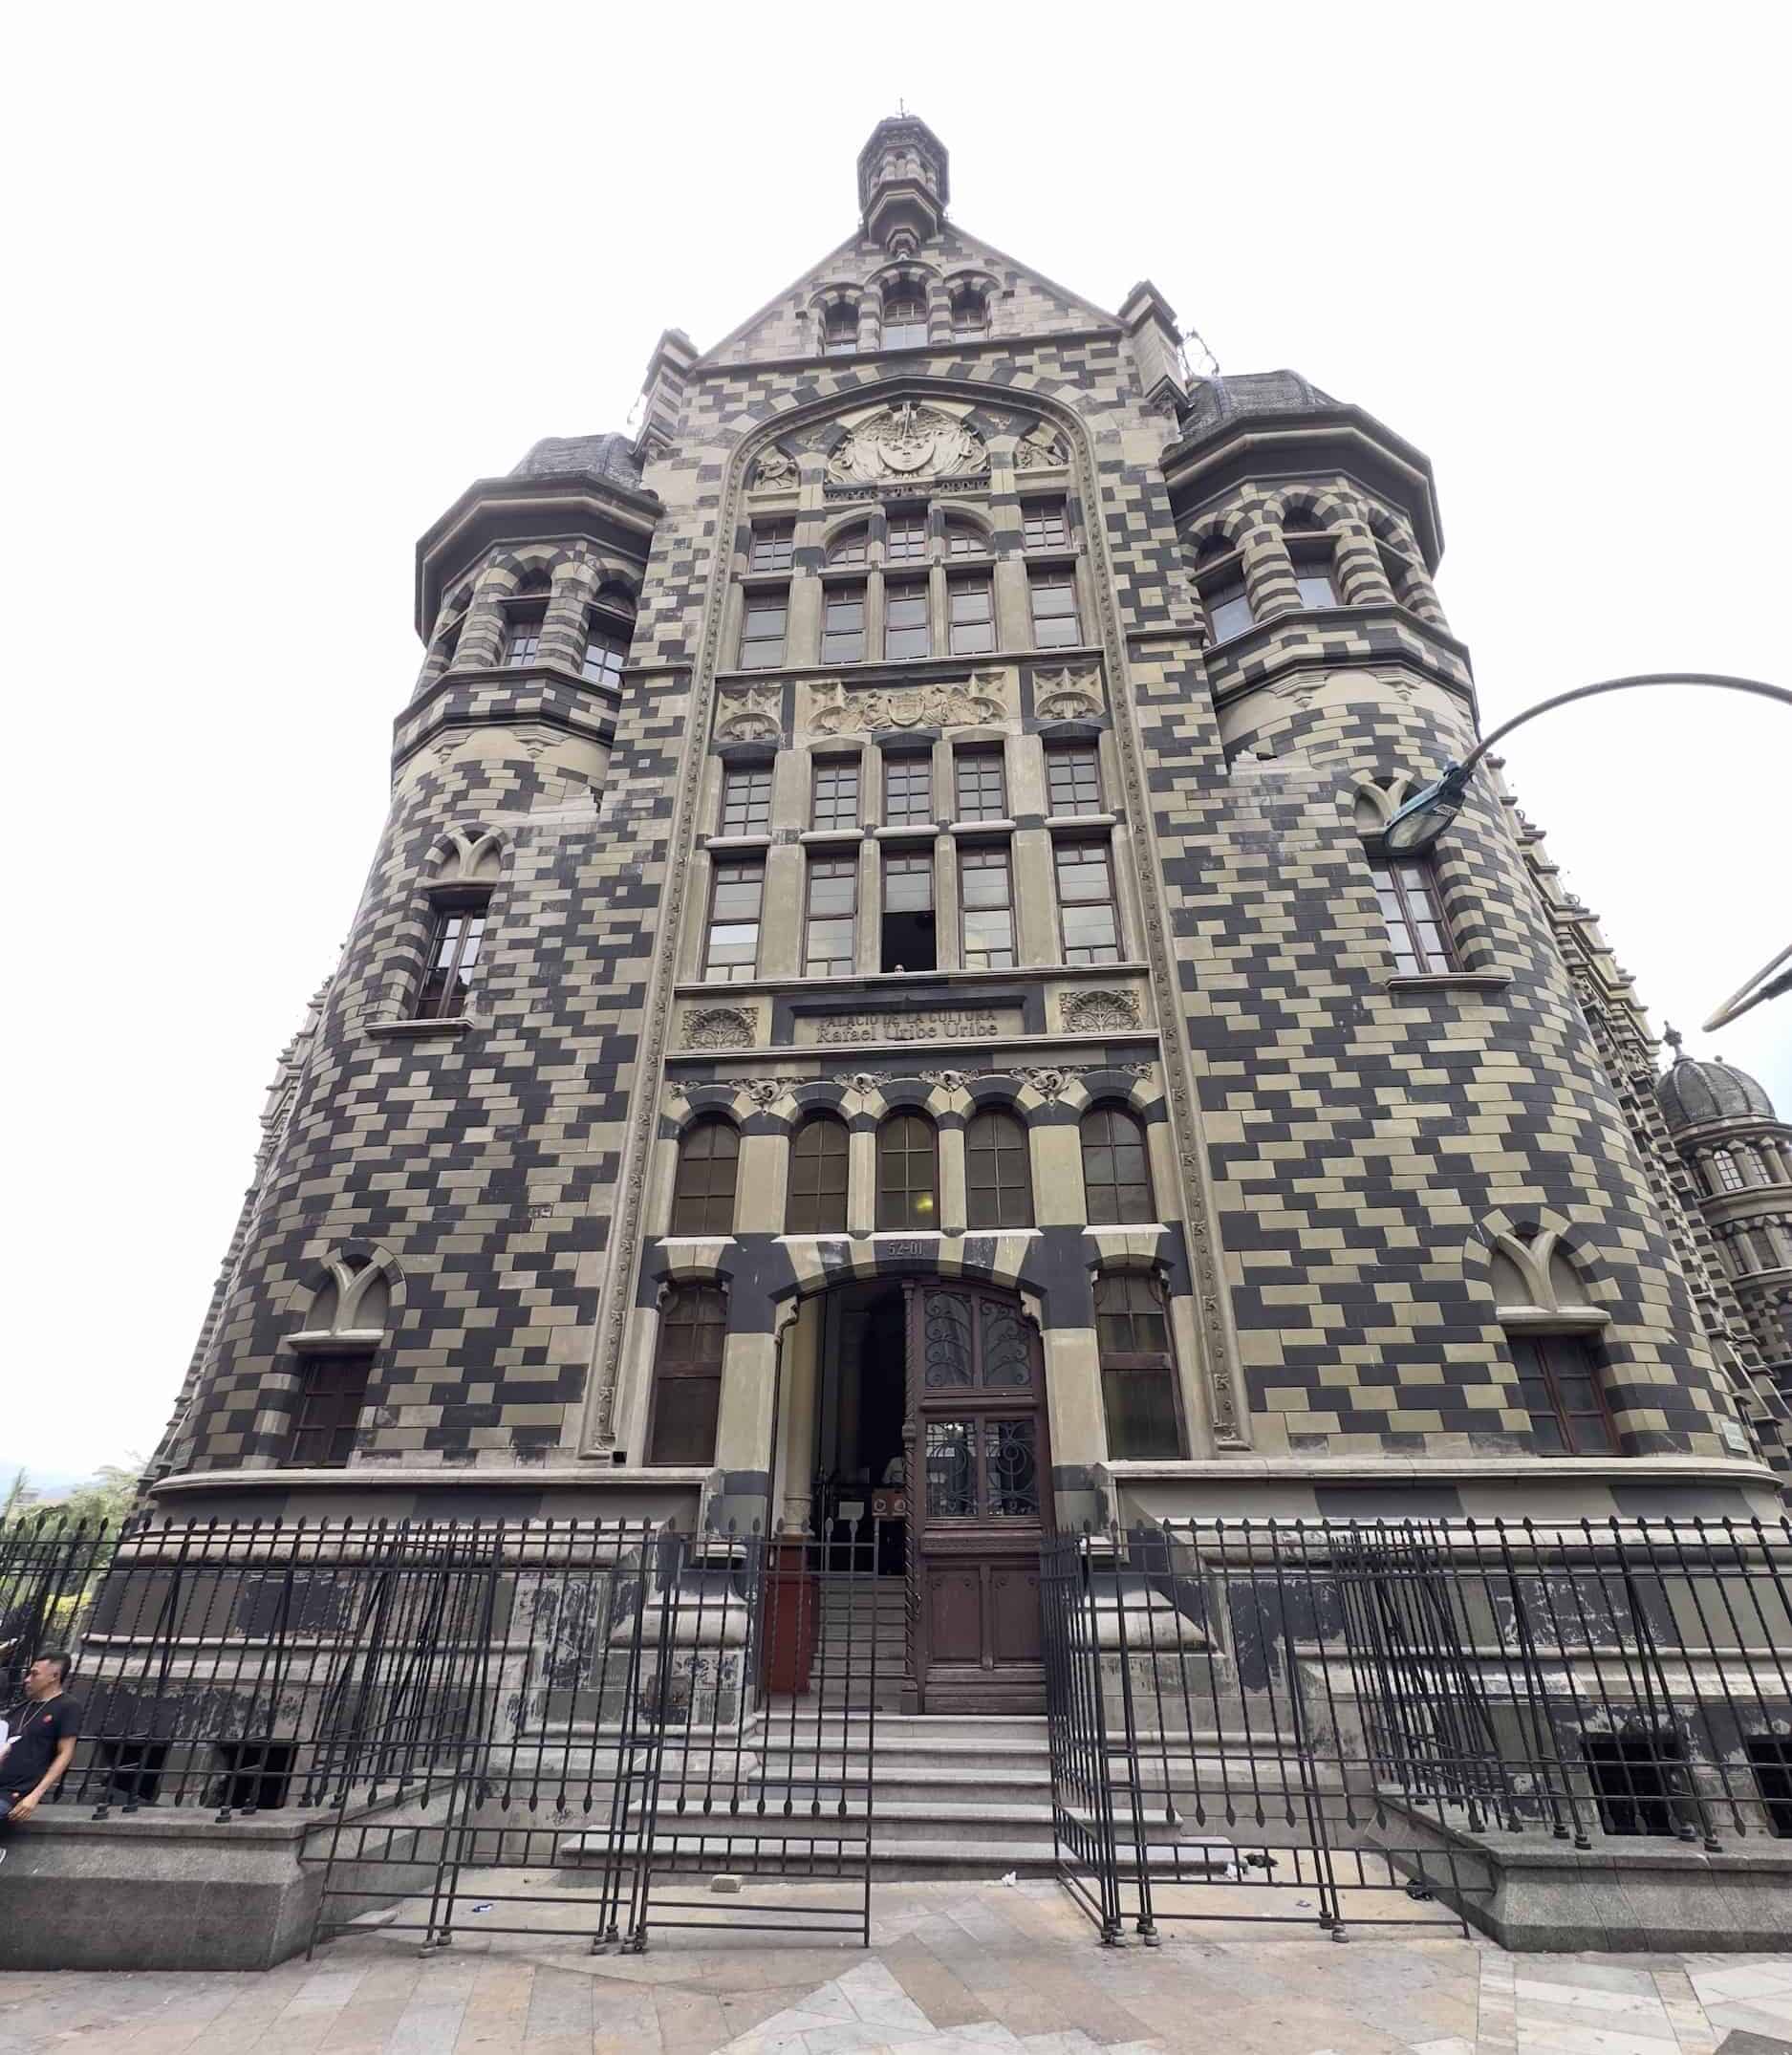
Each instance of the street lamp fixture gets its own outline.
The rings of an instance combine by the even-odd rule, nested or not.
[[[1449,828],[1462,806],[1474,769],[1485,753],[1514,729],[1540,715],[1576,700],[1616,691],[1656,685],[1696,685],[1737,690],[1776,700],[1792,707],[1792,690],[1758,681],[1720,674],[1674,673],[1628,676],[1585,685],[1552,697],[1520,713],[1486,736],[1461,763],[1450,762],[1440,778],[1405,803],[1391,818],[1381,839],[1391,855],[1413,857],[1430,849]]]

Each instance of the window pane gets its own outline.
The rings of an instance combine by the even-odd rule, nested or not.
[[[1109,1457],[1118,1460],[1175,1460],[1180,1453],[1172,1371],[1165,1369],[1103,1371],[1103,1386]]]
[[[824,977],[851,975],[854,963],[858,861],[855,854],[843,858],[811,858],[809,869],[809,902],[805,949],[805,975]]]
[[[961,520],[947,520],[945,529],[948,552],[952,557],[982,554],[987,551],[987,544],[982,531],[967,522]]]
[[[918,347],[927,341],[927,320],[924,303],[919,297],[908,294],[891,296],[884,304],[882,329],[882,344],[885,349]]]
[[[933,1228],[938,1226],[936,1138],[932,1123],[918,1115],[902,1114],[886,1121],[877,1136],[878,1188],[877,1221],[880,1229]]]
[[[931,649],[927,589],[923,586],[894,585],[887,588],[886,606],[886,657],[892,660],[927,657]]]
[[[965,968],[980,969],[1015,967],[1011,873],[1007,849],[1002,846],[961,847],[959,852],[962,962]]]
[[[1239,576],[1202,593],[1213,641],[1220,642],[1235,637],[1253,625],[1254,617],[1242,577]]]
[[[1435,875],[1427,861],[1408,859],[1394,865],[1371,860],[1371,872],[1398,974],[1407,975],[1446,971],[1454,964]]]
[[[885,822],[891,825],[926,823],[932,819],[932,763],[929,757],[916,755],[885,757]]]
[[[731,1124],[718,1119],[700,1122],[687,1133],[680,1146],[670,1232],[675,1235],[729,1234],[733,1229],[740,1136]]]
[[[1031,598],[1035,646],[1042,647],[1073,645],[1081,642],[1081,631],[1077,615],[1073,581],[1067,575],[1035,573],[1029,580]]]
[[[845,829],[858,826],[859,766],[857,760],[831,759],[819,762],[815,767],[811,821],[815,829]]]
[[[742,668],[774,668],[783,661],[788,602],[782,593],[775,595],[750,595],[745,606],[741,658]]]
[[[811,1116],[799,1129],[793,1145],[787,1221],[788,1232],[817,1233],[844,1231],[847,1222],[849,1138],[845,1125],[831,1116]]]
[[[795,528],[793,520],[757,525],[753,530],[749,556],[749,567],[756,571],[778,571],[790,569],[792,564]]]
[[[887,515],[885,562],[919,561],[925,558],[927,552],[927,518],[924,511],[903,510]]]
[[[618,632],[594,625],[589,632],[583,661],[583,676],[586,681],[615,686],[619,684],[627,645],[625,638]]]
[[[542,616],[536,615],[526,616],[514,616],[510,619],[505,660],[507,667],[521,667],[532,664],[537,661],[543,624]]]
[[[887,855],[884,866],[884,909],[886,913],[931,912],[934,902],[934,857],[931,851],[920,854]]]
[[[1083,1116],[1080,1132],[1086,1196],[1086,1218],[1090,1224],[1130,1224],[1147,1222],[1155,1218],[1144,1130],[1134,1116],[1121,1108],[1097,1108]]]
[[[363,1406],[372,1361],[371,1353],[347,1356],[313,1356],[303,1358],[301,1384],[283,1463],[294,1467],[341,1467],[348,1463]]]
[[[706,941],[704,977],[709,982],[740,982],[755,976],[764,872],[761,863],[719,863],[715,866],[710,922]]]
[[[825,662],[859,662],[865,660],[866,598],[864,586],[832,587],[827,593],[824,608],[822,657]]]
[[[1060,919],[1065,960],[1069,964],[1118,962],[1121,955],[1109,853],[1105,843],[1058,843],[1054,852],[1060,904]]]
[[[765,833],[769,829],[772,775],[769,768],[743,768],[724,772],[722,828],[723,834]]]
[[[420,989],[414,1017],[426,1020],[460,1015],[480,956],[489,902],[486,896],[477,900],[440,909],[426,952],[424,977]]]
[[[977,1517],[978,1509],[978,1420],[929,1420],[925,1422],[924,1465],[927,1514],[930,1520]]]
[[[954,759],[957,816],[961,821],[1003,819],[1007,817],[1004,760],[1001,750],[961,750]]]
[[[993,652],[996,645],[991,584],[989,580],[958,578],[951,582],[948,591],[951,653],[960,655]]]
[[[1029,1156],[1026,1131],[1019,1119],[1005,1112],[990,1111],[976,1115],[965,1132],[968,1224],[974,1228],[1011,1228],[1031,1226],[1033,1221]]]
[[[849,565],[861,564],[866,561],[869,534],[868,527],[861,524],[839,533],[829,547],[827,560],[830,565]]]
[[[983,1481],[985,1516],[992,1518],[1034,1518],[1040,1511],[1035,1421],[1031,1418],[996,1418],[983,1421]]]
[[[1025,504],[1023,510],[1024,544],[1026,549],[1062,548],[1068,545],[1068,524],[1065,506],[1062,501],[1034,501]]]
[[[1102,803],[1098,750],[1091,746],[1057,746],[1047,750],[1049,811],[1054,814],[1069,814],[1101,811]]]

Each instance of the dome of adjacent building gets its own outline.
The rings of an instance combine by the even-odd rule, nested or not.
[[[1680,1054],[1656,1083],[1656,1095],[1669,1128],[1675,1132],[1717,1121],[1746,1118],[1772,1120],[1776,1117],[1773,1104],[1757,1079],[1719,1060],[1698,1060]]]

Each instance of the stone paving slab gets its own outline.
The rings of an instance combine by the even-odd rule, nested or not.
[[[643,1956],[588,1952],[589,1900],[541,1906],[530,1935],[484,1935],[470,1913],[452,1951],[420,1958],[414,1937],[378,1928],[322,1945],[315,1956],[261,1975],[27,1973],[0,1976],[0,2055],[1174,2055],[1198,2050],[1235,2055],[1792,2055],[1792,1957],[1515,1957],[1434,1920],[1436,1909],[1387,1901],[1359,1909],[1393,1914],[1390,1925],[1358,1927],[1341,1947],[1311,1924],[1169,1921],[1163,1945],[1100,1949],[1085,1917],[1052,1882],[1011,1885],[931,1883],[883,1887],[874,1900],[874,1945],[723,1931],[663,1934]],[[1199,1895],[1217,1913],[1233,1911],[1219,1886]]]

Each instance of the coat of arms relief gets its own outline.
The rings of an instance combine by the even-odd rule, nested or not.
[[[908,401],[873,416],[853,427],[829,459],[825,477],[830,485],[853,485],[968,475],[985,471],[989,456],[982,435],[959,418],[935,407]]]

